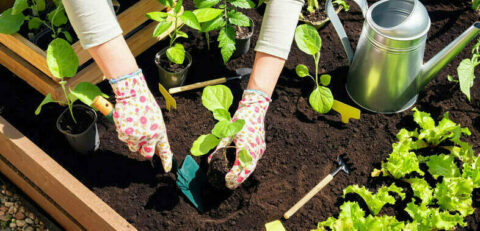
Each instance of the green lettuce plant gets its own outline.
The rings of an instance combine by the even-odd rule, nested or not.
[[[469,59],[463,59],[457,68],[458,80],[453,79],[452,75],[448,75],[448,80],[452,82],[458,82],[460,86],[460,89],[465,96],[466,96],[469,101],[471,100],[470,95],[470,90],[474,83],[475,78],[474,71],[476,66],[480,64],[480,38],[472,49],[472,57]]]
[[[340,207],[341,211],[338,218],[331,217],[324,221],[318,223],[317,230],[366,230],[454,230],[457,226],[466,227],[465,217],[474,213],[472,195],[474,188],[480,188],[480,157],[474,153],[472,145],[460,140],[463,135],[470,135],[468,128],[464,128],[449,119],[448,112],[437,124],[430,114],[414,109],[414,120],[420,128],[412,131],[401,129],[397,135],[398,141],[392,145],[393,150],[385,162],[382,162],[381,169],[375,169],[372,173],[372,177],[382,176],[395,181],[401,181],[407,183],[413,192],[413,197],[403,210],[412,218],[406,222],[398,221],[395,217],[381,216],[376,216],[386,203],[391,204],[397,203],[390,193],[395,193],[403,200],[407,200],[404,189],[393,184],[388,187],[382,186],[375,195],[365,188],[354,185],[348,186],[344,191],[344,196],[349,193],[355,193],[362,197],[371,213],[365,218],[366,212],[362,210],[357,202],[346,202]],[[426,155],[419,154],[428,149],[436,148],[437,152]]]
[[[236,49],[235,44],[236,33],[233,25],[240,27],[250,27],[252,23],[248,17],[238,10],[238,8],[247,9],[255,8],[255,3],[250,0],[222,0],[198,0],[194,0],[195,7],[198,8],[195,12],[202,24],[198,30],[206,35],[207,45],[209,48],[209,31],[215,30],[219,29],[218,43],[224,63],[228,62]],[[200,16],[200,12],[204,15],[205,16]],[[215,6],[218,8],[211,8]],[[207,9],[209,10],[202,10]]]
[[[192,155],[197,156],[205,155],[211,150],[219,144],[222,138],[231,137],[240,132],[245,124],[244,119],[238,119],[232,122],[231,116],[228,110],[233,102],[233,96],[229,88],[223,85],[217,85],[204,88],[202,95],[202,102],[203,106],[213,113],[213,117],[218,121],[215,125],[211,133],[202,135],[195,140],[190,151]],[[241,166],[247,166],[252,163],[252,159],[245,149],[242,149],[239,154],[239,158]],[[230,146],[226,148],[236,148]]]
[[[306,24],[302,24],[296,28],[295,33],[295,41],[299,49],[308,55],[312,55],[315,63],[315,70],[314,77],[310,74],[308,69],[306,65],[300,64],[296,66],[296,72],[299,77],[304,77],[308,76],[315,82],[316,86],[312,92],[309,97],[309,102],[312,107],[316,112],[321,113],[326,113],[330,111],[333,105],[334,98],[329,88],[325,87],[330,84],[331,76],[325,74],[320,76],[320,80],[318,77],[318,66],[320,59],[320,52],[322,44],[322,40],[317,31],[314,27]]]

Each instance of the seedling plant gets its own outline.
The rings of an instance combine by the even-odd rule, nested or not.
[[[472,88],[475,78],[474,71],[476,66],[480,64],[479,57],[480,59],[480,38],[472,49],[472,57],[469,59],[463,59],[457,68],[458,80],[453,79],[452,75],[448,75],[448,80],[452,82],[458,82],[460,86],[460,89],[465,96],[466,96],[469,101],[471,100],[470,95],[470,89]]]
[[[299,49],[305,53],[312,56],[314,60],[315,65],[315,69],[314,76],[311,75],[306,65],[300,64],[296,66],[296,72],[299,77],[310,77],[316,84],[315,88],[312,92],[309,97],[309,102],[312,107],[316,112],[321,113],[326,113],[330,111],[332,107],[334,99],[330,89],[326,87],[330,84],[331,76],[326,74],[320,76],[320,80],[318,77],[318,66],[320,59],[320,52],[322,44],[322,40],[317,31],[314,27],[306,24],[304,24],[297,27],[295,33],[295,41]]]
[[[241,131],[246,122],[242,119],[238,119],[232,122],[231,116],[228,110],[233,102],[233,96],[229,88],[223,85],[217,85],[204,88],[202,95],[202,105],[213,113],[213,117],[218,121],[215,125],[211,133],[202,135],[195,140],[190,151],[192,155],[197,156],[205,155],[218,145],[222,138],[232,137],[236,134]],[[241,165],[245,167],[251,164],[252,158],[244,148],[239,153],[238,157]],[[231,145],[226,148],[236,148]]]
[[[474,153],[472,145],[461,140],[462,136],[471,134],[468,128],[464,128],[449,119],[449,113],[445,113],[443,119],[436,123],[430,114],[414,109],[414,120],[420,128],[412,131],[401,129],[397,135],[398,142],[392,145],[393,151],[379,169],[375,169],[372,173],[372,177],[383,177],[394,181],[407,183],[413,192],[413,198],[403,209],[412,219],[408,221],[398,221],[396,217],[384,215],[378,216],[385,204],[396,204],[397,200],[407,200],[406,190],[393,183],[389,186],[383,186],[374,194],[366,188],[355,185],[351,185],[344,189],[343,197],[351,193],[359,195],[367,205],[369,211],[364,211],[356,201],[346,201],[340,207],[341,211],[337,218],[331,217],[324,221],[318,223],[317,230],[326,230],[327,226],[331,230],[378,230],[379,226],[383,230],[453,230],[458,226],[466,226],[464,218],[474,212],[472,205],[472,193],[475,188],[480,188],[480,157]]]
[[[218,43],[224,63],[228,62],[236,49],[235,44],[236,33],[234,26],[243,27],[250,27],[252,24],[251,20],[241,12],[238,11],[238,8],[247,9],[255,8],[255,3],[250,0],[222,0],[198,0],[194,0],[195,7],[198,8],[196,14],[202,24],[199,28],[195,28],[206,35],[207,43],[209,48],[209,31],[215,30],[219,29]],[[218,8],[211,8],[215,6]],[[210,9],[208,10],[201,10],[203,9]],[[199,15],[201,11],[202,16]]]

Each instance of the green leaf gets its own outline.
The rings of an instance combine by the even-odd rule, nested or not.
[[[176,14],[180,13],[180,12],[182,8],[183,0],[178,0],[174,8],[174,13]]]
[[[46,8],[46,4],[45,0],[36,0],[36,4],[38,12],[39,11],[44,11]]]
[[[437,208],[432,208],[428,207],[423,203],[419,205],[414,204],[415,200],[407,204],[405,211],[412,217],[414,221],[412,229],[421,231],[426,230],[434,230],[443,229],[450,230],[454,229],[457,224],[461,226],[465,226],[465,223],[463,222],[463,218],[460,214],[456,214],[452,215],[447,211],[441,211]]]
[[[444,178],[442,182],[437,184],[435,189],[434,196],[437,200],[437,204],[443,209],[451,211],[457,211],[464,216],[471,215],[474,211],[472,204],[473,181],[469,178],[466,179],[461,177],[453,177],[451,178]]]
[[[72,91],[70,88],[70,93],[73,95],[83,103],[86,105],[91,107],[93,103],[93,101],[97,96],[101,96],[107,98],[108,98],[108,95],[104,94],[100,89],[100,88],[95,85],[88,82],[80,82]]]
[[[413,117],[415,122],[423,129],[427,130],[428,129],[434,129],[435,125],[435,122],[429,113],[424,112],[420,111],[416,108],[413,108],[414,113]]]
[[[325,230],[324,227],[328,227],[332,230],[337,230],[341,231],[343,230],[347,231],[352,230],[368,230],[366,229],[361,229],[365,222],[365,212],[362,210],[357,202],[347,202],[349,201],[343,203],[340,207],[340,213],[337,219],[333,217],[328,218],[326,221],[320,222],[317,224],[318,230]]]
[[[479,9],[480,5],[480,0],[472,0],[472,9],[476,11]]]
[[[205,154],[218,145],[220,141],[218,138],[211,134],[206,134],[208,135],[202,135],[198,138],[194,142],[191,149],[190,150],[191,154],[195,156],[200,156]]]
[[[40,104],[35,111],[35,115],[39,115],[43,106],[46,104],[53,102],[55,102],[52,98],[50,93],[49,92]]]
[[[175,45],[167,49],[166,54],[168,59],[172,62],[178,64],[183,64],[185,57],[185,50],[183,45],[176,43]]]
[[[217,18],[207,22],[201,24],[201,31],[206,33],[213,30],[216,30],[225,25],[225,20],[224,20],[222,15],[221,15],[217,17]]]
[[[475,188],[480,188],[480,157],[477,156],[472,164],[466,163],[464,163],[463,171],[462,176],[463,178],[467,178],[471,179],[473,183]]]
[[[47,51],[47,62],[49,69],[54,76],[58,78],[71,77],[75,76],[79,63],[78,58],[76,54],[69,43],[65,39],[57,38],[51,42],[48,46]]]
[[[467,142],[462,142],[460,145],[460,147],[456,146],[453,146],[443,147],[450,151],[450,154],[454,156],[464,163],[465,164],[473,164],[473,162],[475,159],[475,154],[473,148],[473,146],[468,144]]]
[[[310,94],[309,101],[310,104],[314,110],[315,111],[322,114],[330,111],[333,105],[334,98],[330,90],[331,89],[321,86],[319,86]]]
[[[5,34],[12,34],[18,32],[23,23],[24,23],[25,17],[22,13],[14,15],[12,15],[12,9],[10,8],[3,12],[0,16],[0,33]]]
[[[253,1],[249,0],[230,0],[230,2],[233,6],[245,9],[249,9],[254,8],[256,4]]]
[[[469,59],[463,59],[457,68],[458,77],[459,77],[460,88],[462,92],[466,95],[469,101],[471,100],[470,97],[470,89],[473,85],[473,84],[475,77],[474,72],[475,64]]]
[[[230,137],[240,132],[245,124],[245,121],[242,119],[238,119],[233,122],[223,120],[218,122],[215,126],[212,131],[212,134],[220,138]]]
[[[12,14],[14,15],[21,14],[24,10],[29,8],[28,4],[28,0],[15,0],[14,5],[12,9]]]
[[[364,187],[360,187],[357,185],[351,185],[344,189],[343,194],[343,198],[345,198],[346,194],[351,193],[355,193],[362,197],[366,203],[369,209],[371,210],[372,214],[377,215],[386,203],[395,204],[395,198],[388,193],[390,192],[394,192],[398,194],[402,199],[405,199],[405,193],[402,192],[402,188],[398,187],[394,184],[387,187],[383,186],[378,190],[376,194],[374,194]]]
[[[322,41],[315,27],[311,26],[307,24],[303,24],[299,26],[298,26],[295,31],[295,41],[299,49],[305,53],[310,55],[314,55],[320,52]]]
[[[177,39],[179,37],[188,38],[188,34],[186,34],[186,33],[181,31],[177,31],[176,34]]]
[[[229,22],[235,25],[245,27],[250,27],[251,25],[251,20],[247,16],[240,12],[229,12],[228,14],[228,18]]]
[[[193,11],[193,13],[196,17],[197,18],[199,23],[210,21],[216,18],[223,13],[223,10],[212,8],[200,8],[202,9],[197,9]]]
[[[159,2],[163,5],[167,7],[171,7],[169,8],[173,7],[173,0],[158,0],[158,2]]]
[[[447,80],[450,82],[458,83],[459,81],[455,79],[450,75],[447,75]]]
[[[223,109],[228,111],[228,110],[231,105],[233,101],[233,96],[229,88],[223,85],[217,85],[213,86],[208,86],[204,88],[202,95],[202,103],[208,110],[213,112],[217,109]]]
[[[395,217],[389,216],[375,216],[369,215],[366,219],[362,230],[375,231],[403,231],[404,229],[405,224],[402,222],[398,221]]]
[[[221,121],[229,121],[231,120],[231,116],[229,112],[227,110],[223,109],[217,109],[213,111],[213,115],[216,120]]]
[[[161,22],[165,21],[165,20],[168,16],[169,15],[165,12],[160,12],[156,11],[158,12],[152,12],[146,13],[146,17],[152,20],[159,21],[157,22]]]
[[[426,163],[428,167],[430,173],[436,180],[439,176],[450,177],[456,177],[460,176],[460,171],[455,162],[454,161],[454,156],[450,155],[441,154],[439,155],[428,156],[427,159]]]
[[[29,30],[32,30],[40,28],[40,25],[41,27],[43,21],[40,18],[36,17],[32,17],[28,22],[28,26]]]
[[[412,185],[411,186],[411,187],[413,191],[414,195],[422,200],[422,204],[428,205],[432,202],[433,198],[433,190],[430,186],[424,179],[420,178],[412,178],[404,180]]]
[[[242,149],[238,154],[238,158],[243,169],[244,168],[245,168],[252,164],[252,161],[253,159],[248,153],[245,149]]]
[[[73,39],[71,35],[68,31],[64,31],[62,32],[65,37],[66,40],[71,43],[73,40]]]
[[[68,21],[68,19],[65,13],[65,10],[62,4],[60,4],[57,8],[49,13],[48,14],[48,19],[54,26],[58,27],[67,23]]]
[[[232,26],[228,25],[227,26],[221,29],[218,38],[219,46],[221,49],[221,53],[224,63],[228,62],[228,61],[231,57],[236,49],[235,44],[235,38],[236,34],[234,29]]]
[[[163,22],[159,22],[156,27],[153,33],[153,37],[157,37],[161,35],[167,31],[172,25],[173,23],[170,21],[165,21]]]
[[[424,175],[424,172],[420,170],[419,161],[416,154],[412,152],[409,152],[410,144],[413,142],[400,142],[392,145],[394,149],[387,159],[387,162],[382,162],[382,168],[383,172],[388,174],[392,176],[396,179],[401,178],[410,173],[415,172],[419,173],[420,175]]]
[[[208,8],[213,6],[219,3],[222,0],[194,0],[195,9],[196,8]]]
[[[183,23],[192,28],[197,30],[201,30],[201,27],[199,22],[197,18],[193,12],[191,11],[185,11],[181,16],[180,14],[180,19],[181,19]]]
[[[302,78],[310,75],[309,72],[308,68],[307,66],[303,64],[299,64],[298,66],[297,64],[295,71],[296,69],[296,73],[299,77],[303,77]]]
[[[327,74],[324,74],[320,76],[320,82],[323,86],[327,86],[329,85],[331,80],[331,76]]]

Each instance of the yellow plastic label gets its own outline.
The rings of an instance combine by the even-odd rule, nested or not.
[[[286,231],[286,230],[280,220],[277,220],[270,222],[266,224],[265,225],[266,231]]]
[[[163,86],[163,85],[159,83],[159,90],[160,92],[164,98],[166,102],[166,108],[169,112],[171,108],[172,106],[175,110],[177,107],[175,99],[168,93],[168,92]]]
[[[335,99],[332,108],[334,110],[341,114],[341,118],[342,122],[346,124],[348,123],[350,118],[355,119],[360,119],[360,117],[361,113],[359,109],[356,108],[336,100]]]

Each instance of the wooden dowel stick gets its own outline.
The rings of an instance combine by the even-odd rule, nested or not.
[[[288,219],[301,208],[312,198],[322,189],[333,179],[333,175],[329,174],[311,190],[299,201],[284,214],[284,219]]]
[[[227,82],[227,80],[224,76],[223,78],[220,78],[202,82],[200,82],[188,85],[172,88],[169,89],[169,93],[172,94],[199,88],[212,85],[219,84]]]

